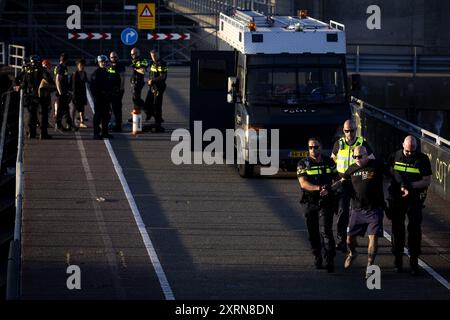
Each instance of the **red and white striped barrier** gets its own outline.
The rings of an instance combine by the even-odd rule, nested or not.
[[[79,33],[73,32],[75,33],[68,33],[68,39],[71,40],[111,40],[111,33]]]
[[[190,40],[190,34],[182,33],[155,33],[151,34],[147,34],[147,40]]]

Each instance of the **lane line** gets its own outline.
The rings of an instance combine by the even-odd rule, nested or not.
[[[109,140],[104,138],[104,142],[113,163],[114,168],[119,179],[128,202],[145,247],[154,269],[166,300],[176,300],[166,275],[160,262],[153,244],[147,231],[141,215],[123,172],[122,168],[119,163]],[[90,92],[87,88],[87,96],[90,108],[94,114],[93,106],[94,106],[93,100]]]
[[[418,258],[419,266],[421,267],[448,290],[450,290],[450,283],[442,276],[438,273],[425,262],[423,260],[419,259]],[[385,231],[384,232],[384,236],[389,242],[393,242],[390,234]],[[406,247],[405,249],[404,247],[404,254],[405,254],[409,257],[410,257],[409,252]]]
[[[108,233],[102,209],[96,200],[98,196],[93,177],[82,140],[79,132],[76,132],[76,136],[78,148],[81,155],[81,159],[87,182],[89,192],[91,196],[93,208],[94,208],[95,215],[102,239],[105,250],[107,261],[112,274],[113,285],[115,290],[116,296],[119,299],[125,299],[126,297],[125,291],[120,282],[118,264],[111,238]]]

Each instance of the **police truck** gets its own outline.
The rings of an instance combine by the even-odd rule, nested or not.
[[[345,26],[335,21],[325,23],[308,16],[306,11],[301,11],[299,16],[267,16],[255,11],[237,11],[229,15],[220,12],[218,31],[218,51],[191,51],[190,125],[199,120],[203,120],[203,130],[210,128],[218,128],[222,130],[229,128],[240,129],[245,132],[252,129],[256,131],[278,129],[279,135],[279,163],[281,170],[293,170],[299,159],[307,155],[307,138],[316,137],[322,141],[324,152],[329,155],[334,141],[339,137],[341,124],[351,116],[345,59],[346,49]],[[239,174],[243,177],[253,176],[255,164],[249,161],[249,142],[245,134],[235,139],[235,150],[245,161],[237,166]]]

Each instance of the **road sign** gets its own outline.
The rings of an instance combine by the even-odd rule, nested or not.
[[[155,33],[151,34],[147,34],[147,40],[190,40],[190,34],[184,33]]]
[[[138,3],[137,10],[137,19],[138,23],[137,27],[138,29],[153,30],[155,29],[156,19],[156,12],[155,3]]]
[[[137,42],[138,38],[138,32],[133,28],[125,28],[121,33],[121,41],[126,45],[133,45]]]
[[[87,33],[71,32],[73,33],[68,33],[68,39],[71,40],[111,40],[111,33],[102,33],[104,32],[98,33],[90,33],[92,32]]]

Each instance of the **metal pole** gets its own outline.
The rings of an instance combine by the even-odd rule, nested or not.
[[[418,47],[414,46],[414,50],[413,67],[413,77],[416,77],[417,69],[417,48]]]
[[[361,46],[357,45],[357,49],[356,64],[356,72],[359,73],[360,65],[360,47]]]

